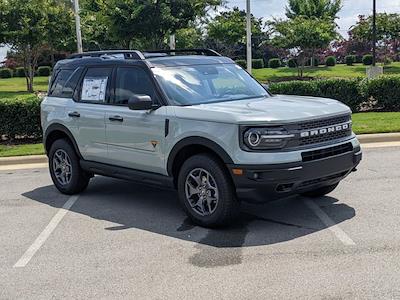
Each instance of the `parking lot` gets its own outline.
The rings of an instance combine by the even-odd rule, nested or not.
[[[243,205],[241,217],[234,226],[225,229],[209,230],[192,225],[180,209],[175,192],[157,189],[129,182],[96,176],[83,194],[71,197],[60,194],[53,186],[46,168],[37,168],[0,171],[0,298],[67,298],[196,299],[251,299],[313,298],[318,299],[392,299],[400,297],[400,148],[387,147],[364,149],[364,159],[357,172],[351,175],[329,196],[313,200],[299,197],[263,205]]]

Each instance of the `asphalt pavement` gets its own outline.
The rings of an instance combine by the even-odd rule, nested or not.
[[[235,225],[224,229],[210,230],[194,226],[180,209],[175,191],[157,189],[125,181],[96,176],[83,194],[71,197],[60,194],[53,186],[46,168],[14,169],[0,170],[0,299],[47,299],[51,298],[100,299],[394,299],[400,298],[400,146],[364,149],[364,158],[357,172],[345,179],[332,194],[314,200],[298,197],[263,205],[243,205],[241,215]]]

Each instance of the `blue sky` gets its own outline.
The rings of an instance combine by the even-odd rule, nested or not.
[[[359,14],[370,14],[372,11],[372,0],[343,0],[344,5],[339,15],[340,18],[337,21],[340,33],[344,36],[347,36],[347,32],[350,26],[352,26],[356,21]],[[252,12],[256,17],[262,17],[265,19],[269,19],[273,17],[284,17],[286,2],[286,0],[251,0]],[[377,8],[378,12],[389,12],[387,13],[395,12],[400,13],[400,0],[377,0]],[[228,7],[238,6],[244,10],[246,1],[246,0],[228,0]],[[0,48],[0,61],[2,61],[6,53],[6,48]]]

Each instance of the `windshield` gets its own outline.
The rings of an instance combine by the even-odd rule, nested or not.
[[[240,67],[234,64],[219,64],[215,65],[197,65],[173,67],[156,67],[152,69],[158,81],[171,102],[176,105],[192,105],[216,102],[240,100],[253,98],[266,97],[269,95],[264,88],[245,71]]]

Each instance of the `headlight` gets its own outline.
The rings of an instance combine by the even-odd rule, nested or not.
[[[262,150],[279,149],[284,148],[287,143],[289,139],[295,136],[291,134],[288,134],[286,130],[282,128],[275,129],[273,128],[251,128],[244,131],[243,138],[244,143],[249,149],[254,150]]]

